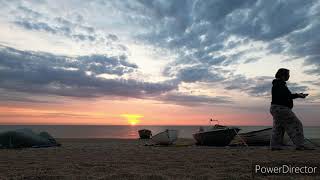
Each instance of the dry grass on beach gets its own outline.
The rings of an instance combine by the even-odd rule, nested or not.
[[[197,146],[193,145],[193,140],[185,139],[179,140],[178,145],[171,147],[144,146],[147,141],[139,140],[113,139],[59,139],[63,147],[31,149],[11,150],[0,150],[0,179],[104,179],[142,179],[146,180],[153,179],[157,180],[170,179],[197,179],[201,180],[212,179],[252,179],[251,171],[252,161],[270,162],[271,161],[287,161],[294,162],[319,161],[320,157],[320,150],[306,151],[285,150],[281,151],[270,151],[265,147],[222,147],[224,148]],[[280,179],[288,179],[288,177],[283,177]]]

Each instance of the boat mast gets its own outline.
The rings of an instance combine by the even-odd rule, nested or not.
[[[211,118],[209,122],[210,124],[210,126],[212,126],[212,122],[215,121],[216,121],[218,125],[220,125],[219,120],[215,119],[213,119]]]

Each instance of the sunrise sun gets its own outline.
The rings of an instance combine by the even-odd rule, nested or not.
[[[143,117],[143,115],[135,114],[122,114],[121,116],[126,118],[129,124],[131,125],[135,125],[139,123],[140,123],[140,119],[138,119]]]

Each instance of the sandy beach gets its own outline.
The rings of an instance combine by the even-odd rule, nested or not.
[[[277,161],[302,162],[313,161],[311,162],[319,161],[320,157],[320,150],[306,151],[296,151],[291,149],[279,151],[271,151],[264,147],[208,147],[191,145],[194,143],[192,139],[180,139],[175,146],[168,147],[150,146],[144,146],[149,140],[119,139],[58,139],[62,143],[62,147],[46,148],[34,148],[14,150],[10,150],[4,149],[0,150],[0,179],[146,179],[153,179],[157,180],[168,179],[197,179],[201,180],[212,179],[252,179],[251,166],[254,161],[264,162]],[[306,177],[292,177],[292,179],[306,179]],[[287,176],[284,176],[280,179],[291,179]],[[315,177],[308,177],[308,179],[315,179]],[[260,177],[256,179],[264,179]]]

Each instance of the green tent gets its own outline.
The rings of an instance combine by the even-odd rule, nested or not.
[[[35,147],[33,148],[40,147],[45,147],[60,146],[52,136],[46,132],[42,132],[38,134],[34,133],[32,130],[28,129],[18,129],[18,130],[2,132],[0,134],[0,148],[20,148]]]

